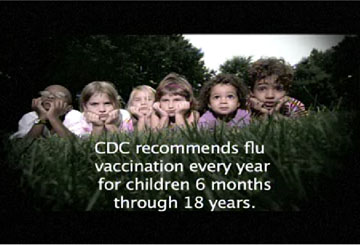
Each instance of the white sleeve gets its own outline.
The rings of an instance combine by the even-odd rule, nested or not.
[[[11,134],[10,139],[17,138],[21,138],[25,137],[32,128],[34,126],[35,122],[38,118],[36,112],[30,112],[26,114],[20,119],[20,120],[18,124],[18,131],[12,135]]]
[[[90,131],[91,133],[91,125],[88,125],[83,115],[80,111],[75,110],[71,110],[71,111],[67,113],[63,122],[63,124],[69,131],[78,136],[81,136],[88,133],[87,131]]]
[[[120,108],[121,119],[122,117],[122,122],[127,121],[129,121],[131,119],[131,115],[127,110],[121,109]]]

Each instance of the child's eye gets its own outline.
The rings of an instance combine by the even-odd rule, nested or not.
[[[108,105],[112,105],[112,103],[110,102],[106,102],[103,104]]]
[[[260,91],[263,91],[267,89],[267,87],[264,86],[256,88]]]
[[[214,99],[219,99],[221,97],[219,96],[213,96]]]
[[[235,98],[235,96],[233,95],[228,95],[228,98],[231,99]]]
[[[89,104],[92,106],[95,106],[99,104],[94,102]]]
[[[274,88],[279,91],[283,91],[284,89],[282,85],[278,85]]]

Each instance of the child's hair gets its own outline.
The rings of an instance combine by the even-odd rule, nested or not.
[[[131,105],[132,107],[133,98],[136,92],[139,91],[143,91],[148,92],[148,93],[153,95],[155,99],[156,90],[153,88],[147,85],[140,85],[136,87],[132,90],[132,91],[129,97],[129,98],[126,108],[128,109]]]
[[[188,81],[183,77],[175,73],[170,73],[162,80],[156,90],[155,99],[155,101],[160,101],[161,97],[167,94],[175,95],[179,95],[185,97],[186,100],[190,102],[190,111],[196,109],[197,107],[197,103],[195,98],[193,94],[193,90],[192,87]]]
[[[277,81],[284,86],[285,91],[288,91],[291,85],[294,76],[294,72],[290,64],[286,63],[284,59],[280,58],[280,59],[272,57],[268,58],[262,58],[253,63],[249,69],[249,84],[252,91],[256,82],[264,78],[273,75],[278,75]]]
[[[246,100],[247,92],[248,94],[247,88],[244,83],[240,78],[235,75],[231,74],[220,74],[205,83],[202,87],[200,91],[199,99],[200,101],[200,107],[201,113],[202,113],[209,109],[208,106],[211,93],[211,89],[216,85],[221,84],[227,84],[231,85],[235,87],[237,96],[240,103],[240,108],[245,109],[246,107]]]
[[[93,81],[85,86],[81,93],[80,100],[80,111],[84,111],[84,106],[91,97],[95,94],[99,93],[103,93],[107,94],[109,98],[112,102],[113,103],[115,108],[120,109],[121,107],[121,100],[122,100],[117,91],[115,87],[111,82],[105,81]]]

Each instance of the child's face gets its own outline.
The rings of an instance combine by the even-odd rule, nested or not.
[[[208,107],[212,109],[216,114],[224,116],[232,113],[237,110],[237,109],[240,105],[239,100],[236,89],[233,85],[227,84],[216,84],[211,90],[210,94]]]
[[[62,100],[65,102],[69,103],[68,96],[69,96],[67,91],[66,90],[66,89],[61,86],[57,85],[50,85],[52,86],[48,86],[45,90],[40,92],[42,100],[42,106],[43,106],[45,110],[49,110],[51,106],[51,104],[55,99]]]
[[[174,117],[177,106],[180,102],[182,102],[186,101],[186,98],[183,96],[178,95],[166,94],[161,97],[159,103],[160,101],[160,108],[166,111],[170,117]]]
[[[275,107],[277,101],[281,100],[280,99],[286,95],[286,91],[284,89],[283,85],[278,82],[276,82],[277,78],[277,76],[276,75],[272,75],[260,80],[255,83],[253,90],[250,94],[259,100],[264,103],[264,107],[269,110]]]
[[[151,93],[147,91],[136,91],[134,94],[131,104],[133,106],[139,108],[139,112],[144,114],[146,116],[150,109],[151,110],[153,103],[154,105],[155,98],[154,94]]]
[[[114,103],[110,100],[108,95],[104,93],[97,93],[93,95],[92,95],[89,100],[85,103],[84,108],[85,111],[94,113],[98,115],[100,119],[105,119],[107,118],[109,113],[115,109]]]

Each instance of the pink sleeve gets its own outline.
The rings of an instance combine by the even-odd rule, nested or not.
[[[120,128],[120,131],[130,132],[134,131],[133,124],[131,119],[126,119],[128,120],[123,121]]]

